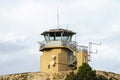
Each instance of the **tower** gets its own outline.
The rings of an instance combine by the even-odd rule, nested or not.
[[[84,63],[88,63],[88,49],[87,51],[88,47],[86,46],[78,45],[77,42],[73,41],[72,40],[72,36],[77,33],[70,30],[64,29],[51,29],[48,31],[44,31],[44,32],[40,34],[43,35],[45,39],[43,42],[40,42],[40,51],[44,52],[43,53],[40,57],[40,71],[43,72],[52,73],[56,72],[63,71],[75,70]]]

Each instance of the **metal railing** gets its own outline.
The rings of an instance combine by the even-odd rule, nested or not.
[[[88,47],[86,46],[76,44],[78,43],[74,41],[49,41],[51,42],[41,41],[43,42],[38,42],[40,45],[40,49],[43,48],[48,47],[52,47],[56,46],[54,47],[59,46],[64,46],[70,48],[75,51],[80,52],[88,52]]]

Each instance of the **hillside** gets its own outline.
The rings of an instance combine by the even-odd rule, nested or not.
[[[112,73],[114,72],[109,72],[101,71],[97,70],[96,73],[98,76],[102,76],[101,75],[107,78],[108,79],[112,78],[114,80],[120,80],[120,74]]]
[[[0,76],[0,80],[64,80],[67,74],[66,72],[61,72],[53,74],[49,74],[37,72],[27,72],[29,73],[25,73],[13,74],[8,75]],[[114,80],[120,80],[120,75],[118,74],[117,74],[110,72],[100,71],[96,71],[97,76],[103,76],[109,79],[112,78]]]

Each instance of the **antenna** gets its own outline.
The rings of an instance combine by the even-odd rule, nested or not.
[[[99,45],[98,43],[89,42],[89,56],[88,54],[89,58],[89,62],[91,59],[90,58],[91,54],[97,54],[98,52],[98,51],[97,49],[94,53],[92,50],[92,46],[94,45],[101,46],[102,43],[100,41]]]
[[[59,30],[59,4],[57,4],[57,26]]]

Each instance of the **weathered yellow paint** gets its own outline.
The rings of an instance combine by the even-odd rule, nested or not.
[[[67,69],[67,57],[66,50],[61,48],[55,48],[53,49],[54,48],[46,50],[42,53],[44,54],[40,56],[40,68],[41,72],[47,72],[48,73],[53,72],[66,71]],[[55,65],[54,66],[50,63],[53,61],[55,62]],[[54,59],[52,59],[52,55],[56,56],[56,58]],[[50,65],[50,67],[48,70],[48,66]]]
[[[77,55],[77,67],[78,69],[80,65],[81,67],[83,63],[87,63],[88,65],[88,53],[80,52],[78,52]]]
[[[41,72],[53,73],[61,71],[68,71],[69,69],[67,65],[68,64],[67,61],[67,53],[66,49],[68,49],[66,47],[62,48],[64,47],[56,47],[52,48],[49,48],[44,50],[43,53],[40,57],[40,68]],[[77,56],[77,67],[78,69],[80,65],[81,67],[83,63],[89,63],[88,62],[88,53],[78,52],[76,52]],[[55,65],[54,66],[50,63],[53,61],[55,62]],[[56,58],[54,59],[52,59],[52,55],[56,56]],[[50,64],[50,68],[48,70],[48,68]],[[85,62],[84,61],[85,59]]]
[[[40,51],[43,51],[43,53],[40,57],[40,68],[41,72],[52,73],[54,73],[62,71],[69,71],[77,69],[75,70],[77,70],[79,66],[80,66],[84,63],[88,63],[88,53],[84,53],[88,51],[87,50],[84,46],[80,46],[74,41],[72,41],[72,36],[76,33],[66,29],[51,29],[51,30],[43,32],[43,33],[41,34],[45,36],[45,43],[40,43]]]

